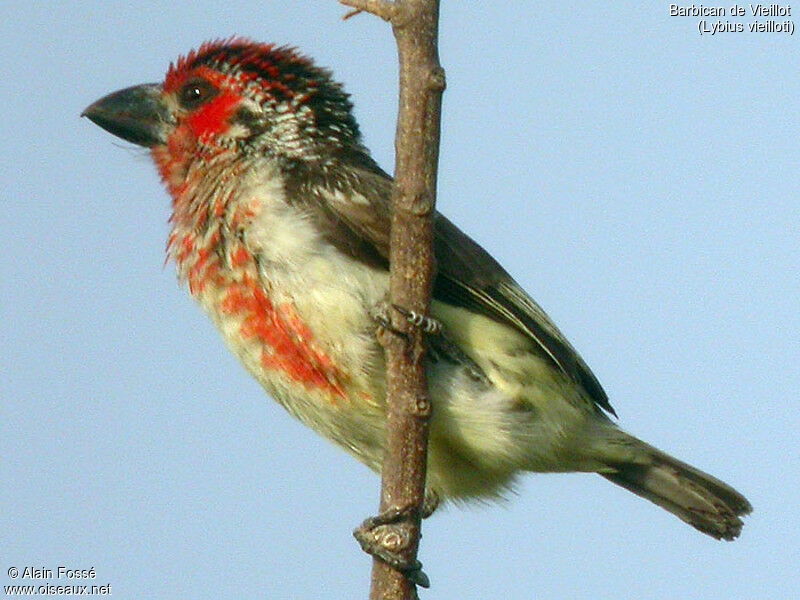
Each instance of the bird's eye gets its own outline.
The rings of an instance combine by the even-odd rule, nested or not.
[[[198,79],[187,82],[178,92],[178,101],[182,108],[189,110],[195,109],[216,95],[217,91],[208,81]]]

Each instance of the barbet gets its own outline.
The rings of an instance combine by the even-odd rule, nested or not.
[[[189,292],[214,322],[229,348],[264,389],[291,414],[378,472],[382,463],[385,415],[384,358],[376,337],[377,318],[386,302],[388,279],[389,203],[392,180],[373,160],[362,142],[347,93],[328,73],[292,49],[234,39],[207,43],[169,66],[164,83],[140,85],[108,95],[89,106],[83,114],[104,129],[149,150],[173,203],[167,250]],[[429,336],[428,372],[432,409],[426,488],[444,501],[498,497],[521,472],[594,472],[664,508],[702,532],[719,539],[735,539],[751,506],[741,494],[721,481],[625,433],[608,416],[614,412],[597,378],[544,312],[488,253],[441,215],[435,215],[435,252],[438,268],[430,313],[441,329]]]

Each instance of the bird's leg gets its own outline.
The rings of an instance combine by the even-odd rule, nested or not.
[[[429,578],[422,570],[422,563],[417,560],[410,561],[403,556],[402,551],[406,548],[407,541],[404,536],[397,528],[392,526],[406,519],[425,512],[425,504],[421,510],[418,506],[409,505],[401,507],[392,507],[375,516],[367,518],[359,527],[354,530],[353,534],[363,550],[367,553],[377,558],[401,573],[410,581],[416,585],[425,588],[430,586]]]
[[[396,507],[391,508],[375,516],[368,518],[352,533],[364,551],[376,557],[402,573],[411,581],[418,586],[426,588],[430,585],[427,575],[423,572],[421,563],[417,560],[410,562],[404,559],[399,552],[402,541],[401,537],[387,526],[394,525],[407,518],[413,517],[417,511],[421,518],[425,519],[432,515],[438,506],[440,500],[438,494],[430,489],[426,489],[423,503],[421,507],[412,506]]]
[[[406,308],[396,304],[390,305],[413,326],[421,329],[424,333],[432,335],[439,335],[442,330],[442,326],[441,322],[433,318]]]
[[[392,304],[387,301],[380,301],[371,312],[372,317],[378,324],[380,329],[378,333],[386,332],[406,338],[406,334],[393,326],[391,322],[390,310],[394,309],[413,326],[421,328],[424,333],[428,334],[426,338],[429,358],[435,362],[444,360],[452,364],[463,365],[467,373],[473,380],[486,383],[489,381],[484,371],[458,346],[450,339],[440,321],[406,309],[396,304]]]
[[[407,336],[392,325],[390,311],[390,303],[381,300],[371,311],[371,315],[372,317],[379,327],[378,334],[382,332],[388,332],[392,334],[406,338]]]
[[[392,325],[390,311],[393,309],[412,326],[421,329],[423,332],[432,336],[438,336],[442,334],[443,327],[441,323],[435,319],[386,301],[382,301],[372,310],[372,316],[381,328],[393,334],[405,337],[405,333],[399,330]]]
[[[422,506],[412,505],[391,507],[377,515],[368,518],[352,532],[363,550],[401,573],[410,581],[416,585],[425,588],[430,586],[429,578],[422,570],[422,563],[415,559],[410,561],[404,555],[408,542],[403,531],[394,526],[408,518],[426,518],[433,514],[439,503],[439,497],[436,492],[426,489]],[[385,301],[379,303],[372,312],[372,316],[384,332],[406,337],[405,333],[392,326],[390,310],[394,309],[414,327],[420,328],[423,332],[437,338],[443,336],[441,322]]]

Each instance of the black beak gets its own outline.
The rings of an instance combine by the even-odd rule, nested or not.
[[[150,147],[165,143],[165,125],[171,121],[168,111],[161,101],[162,87],[157,84],[144,84],[138,86],[130,87],[110,94],[98,100],[85,109],[81,115],[87,117],[96,124],[111,133],[125,140],[141,146]]]

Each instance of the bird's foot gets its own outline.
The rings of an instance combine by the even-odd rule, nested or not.
[[[393,334],[406,337],[406,334],[393,326],[390,311],[394,310],[412,326],[421,330],[425,333],[430,335],[437,336],[441,335],[443,328],[441,322],[433,318],[393,303],[385,302],[380,302],[373,312],[373,317],[380,327]]]
[[[439,506],[440,500],[438,493],[429,489],[426,489],[423,503],[420,512],[421,519],[427,519],[432,515]]]
[[[432,335],[439,335],[442,330],[442,326],[441,322],[433,318],[406,308],[396,304],[390,305],[413,326],[421,329],[424,333]]]
[[[418,586],[427,588],[431,585],[429,579],[422,569],[422,563],[416,559],[410,560],[404,555],[409,543],[406,532],[394,526],[419,512],[420,516],[428,516],[434,510],[427,511],[428,493],[421,510],[415,506],[393,507],[375,516],[367,518],[359,527],[354,530],[353,534],[363,550],[401,573],[411,582]],[[433,508],[438,504],[438,497],[434,493],[435,500]]]

